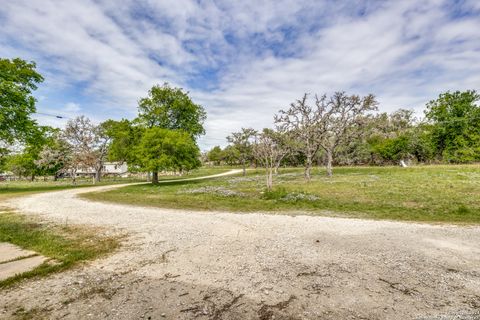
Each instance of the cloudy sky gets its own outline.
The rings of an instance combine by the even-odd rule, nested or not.
[[[304,93],[331,93],[339,90],[360,94],[374,93],[379,98],[381,111],[392,111],[400,107],[415,109],[420,116],[426,102],[446,90],[480,89],[480,1],[474,0],[317,1],[270,0],[266,1],[217,1],[159,0],[155,1],[71,0],[0,0],[0,57],[17,57],[36,61],[39,70],[47,79],[36,93],[39,112],[72,116],[84,114],[95,120],[132,118],[136,115],[138,99],[145,95],[152,85],[166,81],[189,91],[195,101],[203,105],[208,112],[207,135],[200,140],[201,149],[224,143],[226,134],[248,126],[256,128],[271,126],[273,114]],[[39,122],[61,126],[64,120],[39,115]]]

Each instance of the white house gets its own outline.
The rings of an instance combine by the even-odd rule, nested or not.
[[[102,173],[104,176],[107,175],[112,175],[124,177],[128,176],[128,167],[127,163],[123,162],[124,163],[116,162],[105,162],[103,168]],[[77,171],[77,175],[94,175],[95,173],[95,169],[93,168],[83,168],[78,170]]]

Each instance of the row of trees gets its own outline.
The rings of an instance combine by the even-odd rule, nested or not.
[[[480,107],[476,104],[480,99],[480,95],[473,91],[442,93],[438,99],[430,101],[426,106],[425,117],[422,121],[415,118],[413,111],[402,109],[390,114],[376,112],[378,103],[372,94],[364,97],[338,92],[329,97],[325,95],[310,97],[306,94],[300,99],[291,104],[288,109],[279,111],[274,117],[274,129],[265,129],[260,132],[247,128],[233,134],[227,138],[229,145],[222,150],[218,145],[207,153],[207,159],[215,163],[245,164],[249,162],[264,166],[267,170],[267,188],[272,186],[272,175],[280,165],[303,165],[305,169],[305,180],[311,180],[311,169],[314,162],[321,162],[325,164],[328,177],[333,174],[333,164],[346,165],[381,165],[398,163],[401,161],[463,163],[480,161]]]
[[[411,111],[401,109],[391,114],[377,113],[377,102],[373,94],[364,97],[338,92],[331,96],[305,95],[274,116],[274,128],[259,131],[247,127],[227,137],[229,144],[226,148],[215,147],[206,155],[209,160],[218,163],[241,164],[245,170],[252,161],[267,168],[267,186],[271,187],[273,173],[282,165],[304,165],[305,180],[310,180],[313,163],[324,162],[329,176],[333,174],[333,165],[370,164],[390,164],[405,160],[414,160],[420,162],[447,162],[460,163],[480,161],[480,108],[477,104],[480,97],[475,91],[446,92],[427,104],[424,121],[417,120]],[[78,170],[84,168],[94,169],[96,181],[100,180],[105,160],[128,162],[131,172],[152,172],[152,182],[157,183],[159,171],[188,171],[200,165],[197,138],[205,132],[203,125],[206,115],[203,107],[193,102],[186,92],[179,88],[172,88],[167,84],[154,86],[138,104],[138,115],[134,120],[106,121],[96,125],[84,116],[70,120],[62,130],[38,125],[31,117],[35,111],[35,100],[32,93],[43,80],[34,63],[16,59],[0,59],[0,171],[7,169],[23,176],[70,174],[74,178]]]
[[[105,161],[109,160],[114,161],[127,162],[132,172],[152,172],[152,182],[158,183],[158,171],[172,171],[185,172],[200,166],[200,154],[196,139],[205,132],[203,125],[206,115],[203,107],[193,102],[185,91],[179,88],[173,88],[166,84],[152,87],[147,96],[139,100],[138,115],[134,120],[108,120],[98,124],[83,116],[70,120],[62,130],[38,125],[30,116],[36,112],[34,99],[32,92],[43,79],[35,70],[35,64],[26,62],[20,59],[0,59],[0,171],[9,170],[20,176],[28,176],[32,179],[38,175],[57,177],[62,174],[67,174],[75,179],[78,170],[82,169],[95,171],[95,181],[100,181]]]

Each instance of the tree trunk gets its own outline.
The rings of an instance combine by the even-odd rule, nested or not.
[[[330,177],[333,175],[333,170],[332,166],[333,158],[332,152],[329,148],[327,151],[326,149],[326,168],[327,176]]]
[[[273,169],[271,168],[266,169],[267,172],[266,177],[267,190],[271,191],[273,184]]]
[[[305,163],[305,170],[304,174],[306,182],[311,180],[311,174],[312,160],[310,156],[307,156]]]
[[[54,175],[54,181],[57,181],[58,180],[58,176],[56,172]]]
[[[35,176],[33,173],[31,176],[31,181],[33,182],[35,180]]]
[[[156,171],[155,170],[152,174],[152,183],[154,184],[158,184],[159,181],[158,176],[158,172]]]
[[[97,169],[95,175],[95,182],[100,182],[101,180],[101,175],[102,169],[100,168],[101,169]]]
[[[279,167],[281,166],[282,159],[283,161],[284,156],[282,156],[275,164],[274,170],[274,174],[277,175],[278,175],[279,171]]]
[[[269,187],[267,187],[271,190],[272,190],[273,184],[273,179],[272,175],[273,175],[271,167],[268,171],[269,171],[268,174],[268,181]]]
[[[246,176],[246,163],[245,159],[242,159],[243,176]]]

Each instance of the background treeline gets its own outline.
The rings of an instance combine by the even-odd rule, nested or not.
[[[408,163],[470,163],[480,161],[480,107],[476,104],[480,99],[480,95],[473,91],[442,93],[437,99],[430,101],[426,106],[424,119],[418,119],[412,110],[400,109],[391,113],[384,113],[372,112],[368,114],[359,114],[356,120],[345,129],[348,133],[348,139],[341,139],[333,157],[333,165],[396,165],[402,160]],[[246,160],[250,166],[255,164],[254,149],[256,131],[248,128],[242,132],[247,136],[251,133],[250,137],[251,143],[250,148],[246,147],[245,142],[236,141],[230,136],[227,140],[231,143],[223,148],[217,145],[203,155],[204,161],[217,165],[222,164],[239,165]],[[305,153],[295,150],[282,159],[281,166],[302,166],[305,161]],[[314,162],[322,166],[326,161],[327,152],[323,148],[319,148],[315,155]],[[242,133],[233,133],[238,136]]]

